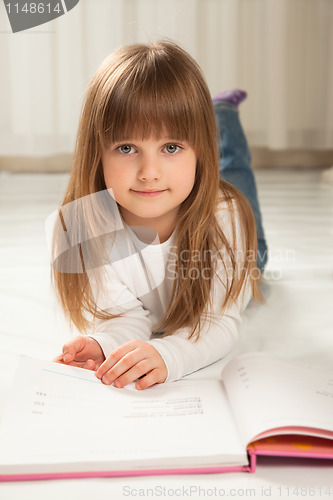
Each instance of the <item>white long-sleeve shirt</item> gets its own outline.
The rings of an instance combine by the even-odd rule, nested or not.
[[[154,326],[163,315],[169,305],[175,272],[176,247],[174,246],[175,234],[161,244],[143,244],[131,229],[127,228],[114,243],[112,263],[105,265],[103,269],[106,279],[105,293],[101,294],[92,271],[90,273],[90,285],[94,291],[95,299],[99,307],[113,314],[124,313],[120,317],[107,320],[95,320],[94,332],[90,336],[99,343],[106,358],[119,346],[132,339],[140,339],[152,345],[161,355],[166,365],[168,373],[166,381],[171,382],[214,362],[228,354],[237,341],[242,312],[251,298],[250,286],[244,287],[245,293],[241,293],[236,302],[232,302],[223,314],[219,311],[224,300],[225,289],[217,277],[213,281],[212,291],[213,297],[212,305],[209,309],[209,321],[204,321],[199,340],[187,339],[191,329],[187,327],[181,328],[171,335],[159,339],[160,332],[154,332]],[[230,212],[223,203],[217,217],[232,246]],[[238,222],[236,218],[236,237],[237,249],[242,239]],[[132,250],[124,251],[127,245]],[[236,257],[241,255],[236,251]],[[184,258],[190,258],[187,254]]]

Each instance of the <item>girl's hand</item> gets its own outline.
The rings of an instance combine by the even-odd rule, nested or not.
[[[105,359],[103,351],[97,341],[90,337],[79,335],[64,345],[62,350],[62,354],[56,357],[53,361],[60,363],[83,368],[92,370],[96,370],[102,364]]]
[[[106,360],[101,364],[96,373],[96,375],[103,383],[108,385],[114,383],[114,386],[118,388],[123,387],[137,379],[142,377],[135,385],[136,389],[141,390],[149,387],[157,383],[161,383],[165,381],[167,377],[167,368],[161,356],[155,348],[142,340],[134,339],[122,345],[110,354]]]

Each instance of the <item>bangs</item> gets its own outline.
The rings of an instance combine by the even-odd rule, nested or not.
[[[196,151],[207,128],[205,107],[211,105],[210,96],[204,86],[197,83],[203,78],[193,78],[193,72],[200,72],[194,61],[184,60],[183,56],[178,60],[173,52],[173,58],[166,57],[164,46],[163,51],[151,48],[148,54],[146,46],[142,53],[136,53],[136,61],[127,59],[117,66],[115,73],[115,82],[112,86],[112,74],[108,76],[107,82],[103,86],[106,94],[102,100],[105,104],[98,118],[97,128],[99,132],[102,148],[106,149],[111,143],[118,143],[131,138],[144,140],[150,138],[159,138],[166,135],[171,138],[188,142]]]
[[[149,88],[146,94],[140,88],[139,92],[131,93],[129,97],[126,101],[110,104],[110,110],[105,124],[103,141],[106,146],[112,143],[116,143],[131,138],[144,140],[150,138],[157,139],[165,135],[181,140],[185,140],[192,145],[195,143],[195,131],[190,129],[190,125],[193,121],[189,115],[188,119],[183,109],[176,105],[175,98],[172,102],[166,94],[158,96],[153,94]],[[181,105],[185,104],[182,100]]]

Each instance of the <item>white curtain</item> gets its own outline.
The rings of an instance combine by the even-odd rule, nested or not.
[[[197,59],[205,74],[212,94],[224,89],[236,87],[245,89],[250,97],[241,106],[242,118],[250,144],[276,149],[299,148],[333,149],[333,0],[80,0],[79,4],[68,13],[54,21],[20,33],[12,34],[3,3],[0,4],[0,155],[34,155],[40,156],[72,152],[79,115],[85,89],[93,73],[105,56],[120,45],[136,41],[147,41],[159,38],[171,38],[178,42]]]

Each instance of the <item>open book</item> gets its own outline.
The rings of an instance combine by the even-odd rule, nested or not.
[[[300,366],[270,357],[262,353],[249,353],[235,358],[223,369],[222,380],[183,379],[169,384],[163,384],[141,391],[135,390],[134,385],[121,389],[103,385],[91,371],[25,357],[21,358],[6,410],[0,426],[0,480],[7,480],[79,477],[98,477],[152,474],[201,473],[231,471],[254,471],[256,454],[317,457],[333,459],[333,374]]]

